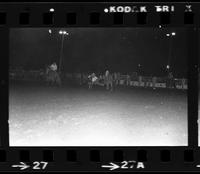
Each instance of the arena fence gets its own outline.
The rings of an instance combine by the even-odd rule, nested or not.
[[[121,74],[118,80],[119,81],[118,85],[125,86],[142,87],[161,88],[169,88],[168,81],[169,80],[165,77],[158,77],[140,76],[136,76],[132,77],[128,75],[125,75]],[[34,81],[44,81],[45,73],[43,70],[34,70],[30,71],[18,70],[11,70],[13,71],[9,71],[9,79],[11,80],[15,80]],[[61,76],[62,80],[65,81],[70,80],[78,83],[81,84],[87,83],[87,78],[89,74],[87,73],[82,73],[84,74],[78,73],[62,73]],[[173,80],[172,78],[173,87],[177,89],[188,89],[188,83],[186,78],[174,78]]]

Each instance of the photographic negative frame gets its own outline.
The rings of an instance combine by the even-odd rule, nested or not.
[[[198,52],[198,40],[199,14],[200,5],[197,3],[110,3],[11,3],[0,3],[0,35],[2,64],[1,71],[1,79],[0,136],[0,171],[57,171],[61,172],[82,171],[129,171],[199,171],[200,163],[198,141]],[[16,146],[10,146],[9,93],[9,75],[10,45],[12,41],[9,39],[11,31],[16,29],[43,28],[50,32],[55,29],[90,28],[94,29],[103,28],[139,28],[185,28],[187,44],[187,76],[188,80],[187,99],[187,141],[187,145],[173,146],[147,146],[143,145],[137,146],[132,145],[128,146],[79,146],[75,144],[72,146],[44,146],[38,147]]]

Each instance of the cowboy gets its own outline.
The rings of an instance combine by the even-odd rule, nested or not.
[[[59,84],[60,87],[61,83],[61,80],[59,74],[57,72],[58,67],[57,66],[56,62],[52,62],[54,63],[52,64],[48,67],[50,71],[51,69],[52,72],[50,76],[52,75],[53,81]],[[48,70],[47,68],[47,73],[50,73]]]
[[[109,75],[109,71],[107,70],[106,69],[105,76],[107,77]]]
[[[54,63],[48,67],[53,71],[57,71],[57,66],[56,62],[52,62]]]
[[[98,79],[95,73],[90,74],[88,77],[89,81],[88,85],[89,83],[89,89],[91,89],[93,84],[95,84],[96,83]]]
[[[95,73],[92,73],[92,81],[93,83],[97,81],[98,78],[97,77]]]
[[[91,81],[91,82],[95,83],[94,82],[98,79],[95,73],[93,73],[88,76],[88,77]]]
[[[105,75],[105,79],[106,89],[109,90],[109,86],[111,91],[113,90],[113,78],[111,74],[110,74],[108,70],[106,70]]]

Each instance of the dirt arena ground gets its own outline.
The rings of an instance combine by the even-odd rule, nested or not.
[[[187,146],[188,139],[187,134],[188,125],[187,124],[187,92],[180,90],[158,89],[155,90],[151,89],[128,87],[118,87],[113,92],[107,91],[103,87],[98,87],[89,91],[86,86],[75,86],[65,85],[60,88],[56,87],[48,87],[43,84],[19,82],[15,83],[13,81],[10,85],[9,96],[9,116],[10,146]]]

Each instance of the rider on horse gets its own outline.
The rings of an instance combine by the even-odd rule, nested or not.
[[[61,80],[59,75],[57,71],[58,68],[56,62],[54,62],[54,63],[47,67],[47,73],[46,71],[47,75],[47,81],[51,83],[51,84],[55,84],[54,83],[59,85],[60,87],[61,83]]]

